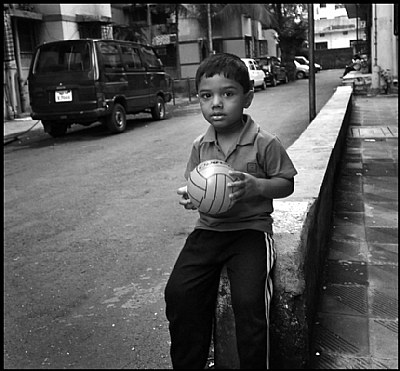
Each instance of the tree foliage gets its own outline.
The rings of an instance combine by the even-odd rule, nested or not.
[[[274,28],[278,34],[281,52],[281,59],[283,63],[288,71],[290,80],[295,80],[295,66],[293,61],[296,54],[296,50],[299,49],[307,38],[308,23],[308,19],[303,17],[307,9],[307,4],[267,4],[266,6],[275,17],[278,24]]]
[[[215,17],[228,21],[235,15],[242,14],[248,16],[252,19],[258,21],[266,28],[274,28],[278,25],[276,19],[269,9],[263,4],[240,4],[233,3],[229,4],[217,4],[221,7],[216,11]]]

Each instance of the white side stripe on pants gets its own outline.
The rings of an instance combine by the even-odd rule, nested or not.
[[[273,284],[271,275],[271,271],[273,267],[276,257],[276,253],[274,245],[274,241],[271,234],[265,233],[266,246],[267,252],[267,276],[265,286],[265,306],[266,310],[267,330],[267,361],[266,359],[267,370],[269,367],[269,355],[270,351],[269,330],[269,319],[270,303],[272,298],[273,290]]]

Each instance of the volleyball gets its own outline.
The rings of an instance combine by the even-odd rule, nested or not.
[[[229,210],[232,205],[232,203],[229,197],[233,190],[227,186],[228,183],[235,181],[235,178],[229,174],[229,171],[234,170],[228,163],[220,160],[209,160],[201,163],[190,173],[187,186],[187,191],[189,198],[194,206],[200,211],[204,213],[214,215],[223,213]]]

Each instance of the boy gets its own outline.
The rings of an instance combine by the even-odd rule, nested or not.
[[[174,368],[200,369],[205,367],[212,335],[212,326],[221,269],[225,263],[230,282],[232,303],[235,317],[237,344],[241,368],[263,369],[268,367],[268,314],[272,291],[272,282],[270,274],[275,258],[272,234],[272,199],[286,197],[294,191],[294,177],[297,173],[285,150],[277,138],[261,129],[243,110],[249,107],[254,95],[246,65],[236,55],[221,53],[210,56],[201,63],[196,74],[196,86],[203,116],[210,124],[208,130],[194,141],[184,178],[200,163],[207,160],[218,159],[228,162],[235,170],[231,172],[237,180],[228,185],[236,190],[230,195],[234,203],[231,209],[224,213],[213,216],[200,212],[194,231],[189,235],[173,269],[165,290],[166,309],[171,339],[171,360]],[[185,186],[177,191],[182,197],[179,203],[187,209],[195,209],[188,197]]]

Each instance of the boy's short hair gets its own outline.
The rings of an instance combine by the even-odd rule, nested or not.
[[[223,74],[226,78],[231,79],[239,83],[243,88],[244,93],[247,93],[252,88],[247,67],[243,61],[236,55],[228,53],[218,53],[211,55],[202,61],[197,71],[195,80],[196,84],[196,91],[198,91],[198,87],[201,79],[203,76],[207,78],[211,77],[217,74]]]

